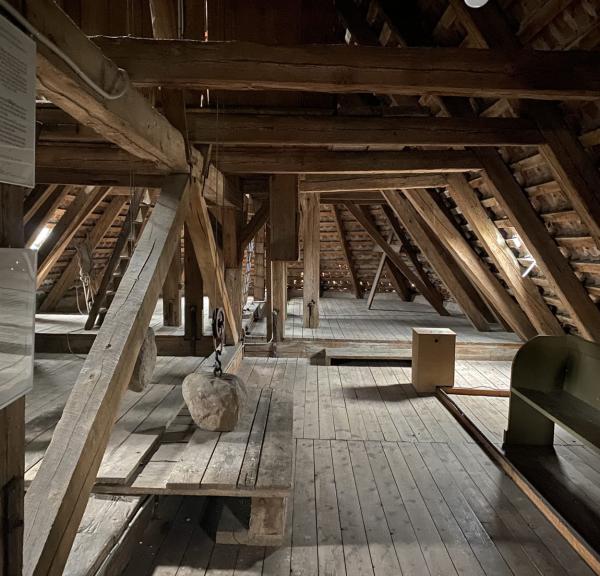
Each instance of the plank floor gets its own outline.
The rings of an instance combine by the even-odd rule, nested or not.
[[[315,329],[302,328],[302,298],[293,298],[288,303],[288,316],[286,322],[286,339],[332,340],[350,340],[380,342],[399,341],[411,342],[413,326],[449,328],[457,332],[457,342],[482,343],[504,343],[519,342],[518,337],[499,328],[491,332],[478,332],[461,313],[454,312],[452,316],[442,317],[427,303],[418,297],[414,302],[403,302],[394,294],[379,294],[375,300],[371,309],[367,309],[366,299],[358,300],[345,295],[326,296],[320,299],[320,326]],[[263,337],[266,333],[266,324],[264,320],[253,327],[251,337]]]
[[[473,328],[464,315],[454,312],[452,316],[442,317],[427,303],[418,297],[414,302],[403,302],[394,294],[379,294],[375,300],[372,309],[368,311],[365,299],[359,300],[343,295],[328,296],[321,299],[321,316],[319,329],[306,329],[302,327],[302,300],[298,298],[291,299],[288,304],[288,316],[286,322],[286,335],[287,339],[310,340],[351,340],[375,342],[412,341],[412,326],[437,327],[449,328],[457,332],[457,341],[465,343],[518,343],[519,339],[514,334],[502,331],[499,327],[493,332],[479,332]],[[87,333],[83,329],[86,317],[79,314],[37,314],[36,319],[36,333]],[[183,330],[179,327],[166,327],[162,325],[162,300],[159,300],[150,326],[159,334],[183,335]],[[266,332],[266,320],[252,326],[251,339],[264,339]],[[204,315],[204,335],[210,334],[210,321],[208,317],[208,302],[205,300]]]
[[[161,498],[155,517],[135,546],[124,575],[147,576],[294,575],[298,576],[337,575],[529,575],[566,574],[589,575],[593,573],[513,483],[485,455],[434,397],[416,397],[409,386],[411,369],[391,367],[310,366],[305,359],[272,359],[250,358],[243,361],[247,377],[272,380],[275,370],[293,371],[295,466],[293,496],[289,504],[286,544],[278,549],[214,544],[201,527],[202,500],[188,497]],[[459,362],[457,366],[461,386],[506,388],[508,362]]]

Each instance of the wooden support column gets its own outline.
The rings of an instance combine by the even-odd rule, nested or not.
[[[413,284],[416,288],[440,314],[445,313],[443,302],[440,296],[437,292],[431,292],[418,275],[403,261],[401,257],[390,245],[379,231],[374,222],[364,210],[357,206],[352,204],[346,204],[347,208],[367,232],[374,242],[379,246],[390,261],[400,270],[407,280]]]
[[[242,324],[242,311],[243,307],[242,296],[242,265],[239,250],[239,237],[241,232],[242,218],[243,212],[234,208],[223,208],[223,220],[222,224],[223,242],[223,257],[226,289],[230,300],[235,321],[235,330],[226,324],[226,337],[227,343],[234,343],[238,340],[233,340],[233,333],[241,334]]]
[[[187,224],[184,227],[184,294],[185,298],[184,317],[184,332],[185,338],[191,341],[195,353],[196,351],[196,344],[201,340],[203,333],[203,314],[204,300],[203,279],[193,246]]]
[[[175,253],[167,274],[163,287],[162,293],[163,305],[163,324],[166,326],[172,326],[179,327],[181,324],[181,292],[180,288],[182,271],[181,256],[181,248],[175,252]]]
[[[521,267],[511,249],[506,243],[504,238],[494,223],[490,218],[464,175],[448,175],[449,191],[456,204],[474,232],[477,236],[486,252],[491,258],[512,291],[520,305],[539,334],[552,335],[560,335],[564,334],[562,327],[543,299],[539,289],[530,277],[523,277]]]
[[[163,289],[163,325],[168,326],[181,326],[181,303],[180,284],[182,269],[180,252],[176,252],[168,272]],[[178,3],[173,0],[149,0],[153,32],[154,38],[178,38]],[[184,137],[188,159],[190,159],[189,145],[187,141],[187,131],[184,93],[180,90],[170,90],[163,87],[160,92],[164,113],[166,117],[180,132]]]
[[[459,231],[456,226],[436,202],[430,191],[422,189],[405,191],[406,196],[454,258],[493,306],[504,318],[516,333],[525,341],[538,334],[517,303],[508,293],[486,264],[482,261]]]
[[[266,248],[265,263],[265,284],[266,288],[265,301],[265,309],[267,333],[267,342],[272,340],[274,327],[273,324],[273,303],[272,268],[270,256],[270,225],[267,223],[265,234],[265,244]]]
[[[332,210],[342,250],[343,255],[346,262],[354,296],[358,299],[362,298],[363,294],[352,258],[350,247],[346,237],[340,210],[337,205],[332,205]]]
[[[446,287],[475,328],[481,331],[489,331],[488,316],[489,310],[469,280],[460,269],[453,265],[451,257],[431,232],[429,228],[407,199],[398,192],[392,191],[382,191],[383,195],[406,230]]]
[[[269,196],[271,220],[270,244],[271,250],[271,261],[297,261],[299,256],[298,227],[298,175],[288,175],[283,174],[270,176],[270,192]]]
[[[111,432],[121,398],[127,387],[170,263],[179,241],[181,228],[187,207],[189,190],[187,174],[168,177],[147,226],[144,230],[110,308],[85,361],[37,474],[28,490],[26,498],[25,559],[24,576],[59,576],[62,572],[84,511]]]
[[[273,323],[273,332],[275,341],[281,341],[285,339],[285,323],[287,316],[287,262],[281,261],[271,261],[271,284],[272,306],[273,312],[277,312],[276,320]]]
[[[303,227],[303,260],[304,264],[303,287],[303,327],[308,328],[318,328],[320,309],[319,301],[320,297],[320,206],[319,193],[301,194],[301,207]]]
[[[0,573],[4,576],[21,576],[23,559],[24,486],[25,402],[24,396],[0,411]],[[24,244],[23,217],[24,188],[4,184],[0,184],[0,247],[22,248]]]
[[[253,294],[255,300],[262,301],[265,299],[265,226],[263,225],[256,234],[255,239],[254,262],[254,271]]]
[[[39,308],[39,312],[47,312],[53,310],[58,304],[66,292],[71,288],[78,278],[79,272],[79,259],[76,253],[71,259],[59,278],[55,282],[47,295],[44,299]],[[127,196],[114,196],[102,215],[98,220],[96,224],[83,241],[91,255],[106,233],[110,228],[120,213],[128,198]]]

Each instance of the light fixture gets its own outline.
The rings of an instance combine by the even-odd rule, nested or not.
[[[468,7],[473,8],[480,8],[487,4],[488,0],[465,0],[465,3]]]

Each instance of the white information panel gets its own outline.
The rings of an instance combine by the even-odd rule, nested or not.
[[[36,78],[36,49],[35,42],[5,18],[0,15],[0,182],[32,188],[35,183],[35,100]]]
[[[33,386],[33,370],[36,275],[36,251],[27,249],[0,248],[0,409],[27,393]]]

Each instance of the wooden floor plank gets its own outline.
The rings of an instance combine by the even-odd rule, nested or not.
[[[374,574],[372,560],[369,550],[366,532],[361,513],[359,500],[353,474],[347,442],[338,440],[331,442],[335,481],[337,494],[340,523],[342,531],[343,545],[347,575],[365,576]]]
[[[334,574],[338,576],[344,576],[346,572],[336,490],[330,441],[326,440],[315,440],[314,445],[315,474],[316,508],[318,548],[319,574]]]

